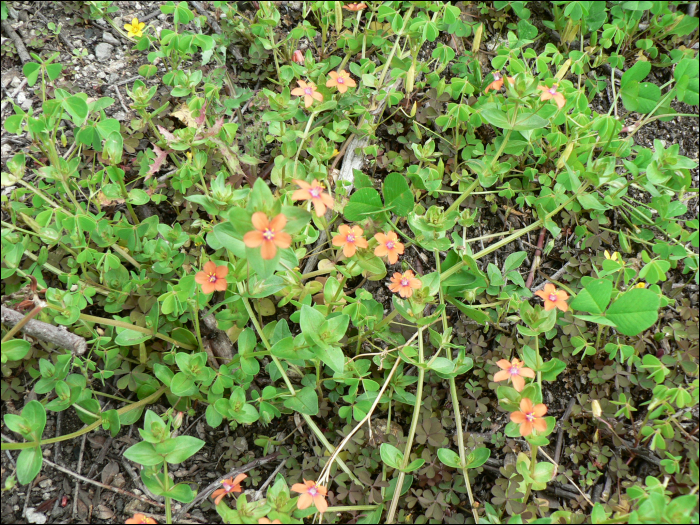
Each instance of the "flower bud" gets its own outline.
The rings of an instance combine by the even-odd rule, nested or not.
[[[304,63],[304,56],[300,50],[295,50],[292,57],[292,61],[298,64],[303,65]]]

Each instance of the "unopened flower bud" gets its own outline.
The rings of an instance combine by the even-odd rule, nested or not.
[[[300,50],[295,50],[292,57],[292,61],[299,64],[303,65],[304,63],[304,56]]]
[[[598,400],[592,400],[591,406],[592,408],[593,415],[598,418],[600,418],[602,414],[602,410]]]

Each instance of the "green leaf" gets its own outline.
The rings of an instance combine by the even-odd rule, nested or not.
[[[514,124],[510,127],[504,129],[512,129],[515,131],[526,131],[544,128],[549,125],[549,121],[533,113],[519,113],[516,118]]]
[[[153,444],[143,441],[128,448],[123,454],[124,457],[139,464],[146,466],[153,466],[163,464],[163,458],[161,455],[157,454]]]
[[[670,269],[671,265],[670,261],[660,260],[652,260],[642,268],[639,274],[640,279],[646,280],[650,284],[655,284],[660,281],[667,281],[666,273]]]
[[[454,369],[454,362],[446,358],[440,357],[435,358],[430,366],[430,369],[442,374],[450,374]]]
[[[425,461],[423,458],[419,458],[413,461],[403,469],[401,469],[403,472],[408,473],[416,470],[423,466],[424,463],[425,465]]]
[[[504,129],[511,129],[510,121],[509,123],[506,113],[501,110],[494,107],[488,107],[482,109],[480,113],[483,119],[493,126]]]
[[[440,448],[437,452],[438,457],[442,463],[449,467],[456,468],[461,468],[461,462],[458,454],[450,449],[444,448]]]
[[[378,192],[372,188],[361,188],[352,195],[349,202],[344,209],[345,218],[349,221],[354,222],[358,222],[366,219],[370,217],[376,220],[379,218],[376,216],[385,210]]]
[[[383,190],[385,206],[398,216],[403,217],[407,216],[413,209],[414,205],[414,198],[406,178],[401,173],[390,173],[386,178],[383,185]]]
[[[481,466],[489,459],[490,455],[490,450],[485,447],[478,447],[468,455],[466,459],[466,468],[476,468]]]
[[[392,445],[388,443],[382,443],[380,447],[380,455],[383,462],[388,466],[395,469],[400,470],[404,458],[403,454],[399,449]]]
[[[621,81],[621,89],[623,89],[627,86],[634,81],[640,82],[648,75],[651,70],[651,63],[644,61],[638,61],[630,68],[623,74]]]
[[[197,438],[190,436],[179,436],[170,440],[176,443],[174,449],[165,456],[166,462],[173,464],[177,464],[182,462],[189,458],[201,449],[205,444],[205,442]]]
[[[515,252],[509,255],[506,259],[503,266],[502,271],[503,275],[507,274],[511,271],[516,269],[520,266],[527,256],[527,254],[524,250],[519,252]]]
[[[597,315],[583,315],[575,314],[574,317],[589,322],[591,322],[607,326],[616,327],[616,324],[612,321],[606,318],[605,316],[596,314]]]
[[[24,358],[31,349],[31,342],[21,339],[12,339],[3,343],[2,344],[2,362],[4,363],[8,361],[18,361]]]
[[[39,63],[29,62],[23,66],[23,73],[27,79],[27,83],[29,87],[34,86],[38,79],[41,67]]]
[[[317,353],[318,357],[335,372],[341,374],[343,373],[345,364],[345,356],[342,350],[335,346],[327,346],[326,348],[320,349]]]
[[[123,329],[115,338],[115,343],[120,346],[132,346],[137,345],[150,339],[152,336],[139,331],[135,331],[130,329]]]
[[[163,492],[161,495],[168,496],[173,499],[180,502],[185,503],[189,503],[194,500],[195,495],[190,486],[184,483],[180,483],[170,488],[168,491]]]
[[[300,319],[300,325],[305,338],[309,344],[321,344],[320,334],[325,317],[321,312],[307,305],[303,305],[302,307]]]
[[[17,481],[23,485],[30,483],[36,478],[42,467],[43,459],[41,447],[34,447],[36,448],[23,449],[18,456],[16,463],[16,471]]]
[[[613,284],[609,279],[598,279],[588,283],[584,289],[570,303],[571,308],[595,314],[602,314],[605,310],[610,302],[612,294]]]
[[[637,335],[650,327],[657,321],[660,302],[659,296],[655,293],[648,289],[634,288],[621,295],[610,307],[605,316],[617,325],[617,330],[624,335],[633,336]]]
[[[62,103],[63,108],[73,117],[73,121],[77,126],[81,126],[87,118],[88,114],[88,106],[85,100],[76,94],[63,100]]]
[[[284,404],[285,407],[296,411],[300,413],[314,416],[319,412],[318,403],[318,399],[316,391],[313,387],[307,386],[296,392],[296,396],[285,399]]]

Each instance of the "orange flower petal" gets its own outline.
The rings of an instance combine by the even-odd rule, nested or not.
[[[275,230],[275,233],[280,232],[286,226],[287,220],[286,216],[282,214],[278,214],[277,216],[273,218],[269,225],[270,229]]]
[[[522,391],[525,385],[525,380],[519,375],[514,375],[512,376],[511,377],[513,386],[515,390],[519,392]]]
[[[318,511],[322,514],[327,510],[328,506],[327,501],[326,503],[325,497],[319,494],[313,498],[314,503]],[[322,487],[318,487],[319,489]]]
[[[532,410],[535,417],[540,418],[544,416],[547,412],[547,408],[546,405],[542,404],[538,404],[534,406]]]
[[[353,256],[356,252],[356,247],[354,243],[352,243],[346,242],[343,247],[343,253],[347,259]]]
[[[269,222],[268,218],[266,214],[262,212],[256,212],[252,215],[251,220],[253,227],[257,230],[262,231],[269,227]]]
[[[509,379],[510,378],[510,374],[508,370],[501,370],[495,374],[493,378],[494,382],[498,382]]]
[[[313,502],[313,497],[307,493],[305,492],[300,495],[297,504],[298,509],[302,510],[308,508]]]
[[[527,420],[525,414],[521,412],[514,412],[510,414],[510,419],[517,424],[521,424],[525,422]]]
[[[206,282],[208,283],[202,284],[202,291],[204,294],[208,294],[214,292],[216,288],[215,283],[210,282]]]
[[[276,254],[277,249],[275,245],[272,241],[265,241],[262,245],[261,251],[261,255],[264,260],[270,260],[274,258]]]
[[[531,422],[527,421],[520,425],[520,435],[524,437],[529,435],[532,433],[533,425]]]
[[[195,278],[195,282],[198,284],[202,284],[202,285],[208,282],[209,282],[209,276],[203,271],[201,271],[196,273]]]
[[[203,271],[207,274],[214,274],[217,267],[216,264],[212,261],[211,260],[204,264]]]
[[[383,243],[382,243],[375,247],[374,253],[376,256],[381,257],[388,256],[389,252],[385,244]]]
[[[511,368],[511,362],[505,359],[501,359],[496,363],[498,367],[502,369],[503,370],[507,370]]]
[[[534,378],[536,377],[536,373],[532,369],[525,367],[524,367],[520,369],[519,374],[524,377],[530,378]]]
[[[299,189],[294,191],[292,195],[292,200],[308,200],[312,198],[310,194],[309,193],[308,188],[302,188],[304,189]]]
[[[276,246],[282,249],[290,248],[292,240],[291,235],[286,232],[277,232],[273,241]]]
[[[259,247],[263,243],[264,239],[262,232],[257,230],[252,231],[248,232],[244,235],[243,240],[244,244],[248,247],[253,248]]]
[[[541,418],[536,418],[533,422],[534,429],[538,431],[539,432],[543,432],[547,430],[547,424],[545,420]]]
[[[224,279],[217,279],[216,282],[212,283],[214,287],[214,290],[219,291],[225,291],[227,288],[228,284],[226,280]]]
[[[521,411],[525,414],[531,413],[533,409],[533,406],[532,401],[528,398],[523,398],[520,403],[520,407]]]
[[[221,265],[216,267],[216,269],[214,273],[217,279],[222,279],[226,277],[229,271],[229,267],[225,265]]]

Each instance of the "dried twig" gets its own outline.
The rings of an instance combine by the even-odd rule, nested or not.
[[[23,64],[33,61],[27,50],[20,36],[15,31],[10,24],[8,20],[2,20],[0,23],[2,29],[7,35],[14,43],[16,47],[19,56]]]
[[[576,399],[572,397],[569,401],[568,405],[564,414],[560,421],[558,422],[559,426],[556,445],[555,449],[554,460],[557,463],[559,463],[562,448],[563,440],[563,435],[564,431],[563,426],[568,420],[571,414],[576,401]]]
[[[545,284],[548,282],[547,280],[556,280],[563,275],[570,263],[568,262],[554,274],[551,277],[547,276],[542,272],[538,270],[538,271],[546,280],[535,287],[531,290],[533,293],[540,290],[544,288]]]
[[[21,331],[31,336],[53,344],[59,347],[70,350],[74,355],[81,355],[85,353],[87,346],[85,339],[66,330],[44,322],[32,319],[26,325],[21,328]],[[13,326],[20,322],[25,316],[22,314],[4,306],[0,308],[0,315],[2,322],[10,326]]]
[[[543,227],[540,232],[538,239],[536,250],[534,255],[531,268],[525,285],[526,289],[531,287],[534,279],[535,270],[539,267],[541,260],[542,251],[544,244],[545,235],[547,230]]]

